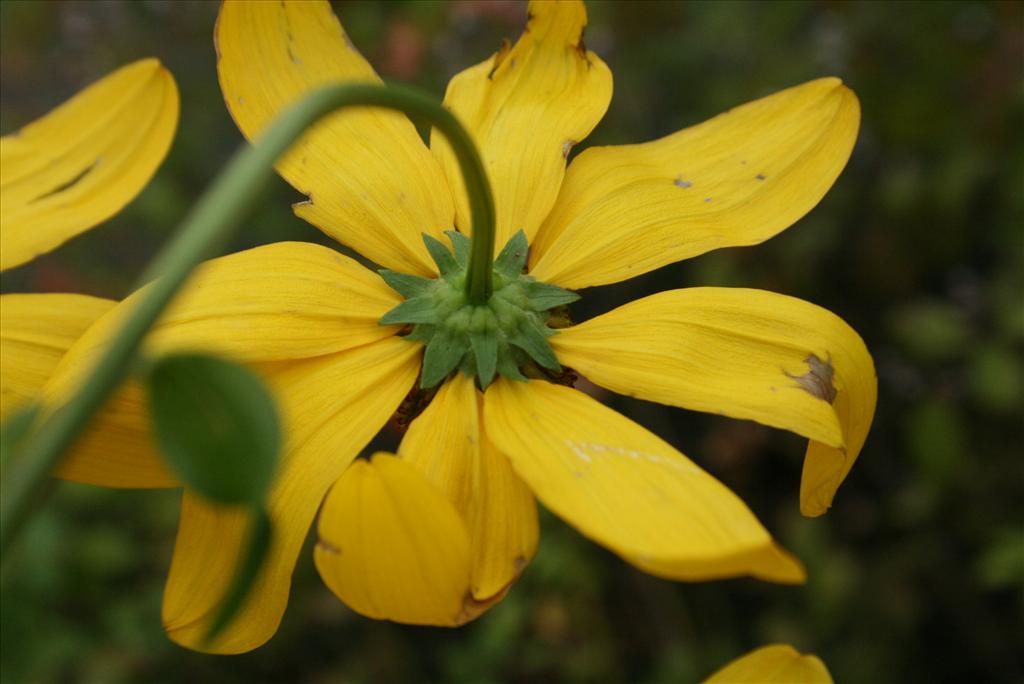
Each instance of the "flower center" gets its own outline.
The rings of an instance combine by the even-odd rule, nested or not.
[[[569,322],[564,306],[580,298],[576,293],[539,281],[524,273],[528,249],[525,234],[521,231],[511,238],[492,265],[493,293],[483,304],[472,304],[466,292],[467,271],[472,244],[471,239],[455,231],[447,231],[453,248],[428,235],[423,235],[428,251],[440,270],[440,278],[429,279],[384,269],[379,272],[389,286],[406,300],[385,314],[379,323],[412,325],[406,339],[426,343],[420,387],[426,389],[434,387],[456,370],[476,379],[484,390],[497,375],[523,381],[542,368],[555,375],[563,371],[546,339]]]

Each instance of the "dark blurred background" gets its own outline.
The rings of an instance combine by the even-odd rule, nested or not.
[[[615,95],[607,115],[586,144],[629,143],[659,137],[754,98],[824,75],[840,75],[861,97],[864,123],[850,164],[821,205],[791,229],[760,247],[717,251],[619,285],[590,290],[575,314],[580,319],[660,289],[710,284],[758,287],[806,298],[839,313],[863,335],[877,362],[880,386],[878,412],[864,451],[828,515],[811,521],[798,516],[797,491],[804,443],[794,436],[752,424],[609,396],[604,399],[673,443],[739,493],[778,538],[806,561],[811,577],[806,587],[789,588],[746,580],[680,585],[645,576],[546,514],[539,555],[502,604],[460,630],[413,628],[367,620],[347,611],[320,582],[307,551],[297,566],[290,606],[277,637],[244,657],[211,657],[182,650],[163,637],[158,609],[174,536],[179,494],[173,491],[119,492],[61,483],[39,514],[3,574],[1,679],[5,682],[528,682],[694,682],[749,649],[778,640],[821,655],[838,682],[1024,682],[1024,173],[1024,4],[974,2],[825,2],[757,3],[591,2],[587,44],[607,61],[615,75]],[[3,133],[11,133],[100,76],[141,56],[157,56],[173,71],[183,95],[179,132],[168,159],[144,193],[116,218],[31,264],[3,275],[3,291],[72,291],[120,298],[242,140],[220,100],[211,35],[218,5],[211,2],[4,2],[0,3]],[[449,75],[490,55],[504,36],[516,39],[525,21],[523,4],[497,2],[341,2],[336,7],[352,38],[384,77],[413,83],[441,95]],[[331,242],[290,213],[297,195],[281,181],[254,215],[234,249],[283,239]]]

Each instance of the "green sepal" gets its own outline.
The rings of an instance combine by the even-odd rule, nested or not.
[[[530,279],[525,281],[524,286],[526,296],[533,311],[544,311],[580,300],[580,296],[574,292],[551,284]]]
[[[509,338],[510,342],[524,351],[535,361],[542,366],[554,371],[560,371],[561,367],[546,339],[546,335],[534,323],[524,321],[519,327]]]
[[[472,242],[470,238],[459,231],[453,230],[444,231],[453,245],[455,259],[460,269],[465,270],[468,266],[469,259],[472,246]]]
[[[446,378],[450,372],[456,368],[470,347],[465,335],[456,336],[448,333],[443,329],[438,329],[426,345],[420,382],[420,387],[424,389],[432,388]]]
[[[482,389],[486,388],[492,381],[496,372],[498,359],[498,344],[497,337],[493,332],[477,332],[471,331],[469,337],[475,360],[476,373]]]
[[[433,280],[414,275],[406,274],[386,269],[379,269],[378,273],[388,286],[399,294],[404,298],[408,299],[423,295],[429,291],[434,282]]]
[[[512,380],[522,381],[526,381],[527,377],[520,372],[516,356],[508,345],[504,345],[505,353],[498,354],[497,371],[501,376]]]
[[[422,237],[425,245],[431,257],[437,266],[442,276],[445,277],[456,274],[459,270],[458,263],[449,248],[441,241],[429,235],[424,233]]]
[[[514,234],[506,244],[494,262],[493,268],[495,273],[499,274],[509,280],[514,280],[521,276],[525,267],[529,246],[525,233],[521,230]]]
[[[409,341],[418,341],[425,344],[428,343],[435,333],[437,326],[428,324],[417,324],[408,335],[403,338]]]
[[[476,377],[479,386],[485,389],[497,375],[523,381],[532,373],[561,373],[562,369],[546,338],[556,333],[551,324],[564,328],[568,321],[566,305],[579,299],[577,294],[562,288],[537,281],[524,272],[528,257],[528,241],[521,229],[507,242],[493,263],[494,293],[485,304],[470,304],[464,289],[467,268],[471,259],[472,241],[465,235],[454,230],[445,232],[450,245],[424,233],[423,240],[442,277],[431,280],[384,270],[380,274],[390,286],[407,299],[381,317],[381,324],[403,324],[405,339],[425,344],[419,387],[433,390],[454,371]]]
[[[421,296],[405,300],[382,316],[379,323],[383,325],[400,324],[436,324],[438,315],[435,301],[428,296]]]

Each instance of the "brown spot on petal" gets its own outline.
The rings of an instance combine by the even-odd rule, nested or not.
[[[577,43],[575,47],[578,52],[583,59],[587,59],[587,49],[584,40],[584,32],[582,29]]]
[[[589,53],[584,41],[584,35],[585,27],[581,30],[579,38],[575,47],[576,50],[580,59],[584,60],[589,71],[593,66]]]
[[[830,405],[834,402],[837,392],[833,384],[834,369],[830,357],[824,361],[813,353],[805,359],[810,371],[801,375],[786,374],[798,382],[800,387],[816,398],[827,401]]]
[[[511,49],[511,43],[507,38],[503,38],[499,50],[495,53],[492,67],[487,77],[490,81],[507,56]]]
[[[455,626],[460,626],[474,620],[485,612],[494,605],[504,599],[511,587],[514,580],[493,595],[493,596],[483,599],[474,598],[471,592],[467,592],[464,598],[461,613],[456,617]]]
[[[562,151],[562,155],[564,159],[567,159],[570,153],[572,148],[577,144],[577,141],[570,139],[568,139],[563,142]]]
[[[330,554],[339,555],[341,554],[341,549],[328,543],[321,539],[318,539],[316,546],[323,551]]]

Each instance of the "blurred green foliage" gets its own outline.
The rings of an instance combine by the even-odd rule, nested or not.
[[[821,655],[838,682],[1020,682],[1024,677],[1021,619],[1024,612],[1024,396],[1024,4],[1012,2],[683,3],[591,2],[587,44],[608,62],[617,78],[611,110],[587,143],[627,143],[658,137],[775,90],[830,73],[841,76],[861,97],[864,124],[850,165],[821,205],[793,228],[758,248],[721,250],[618,285],[591,290],[574,310],[580,320],[632,299],[668,288],[707,284],[759,287],[806,298],[838,312],[864,336],[878,363],[880,394],[876,421],[863,453],[828,516],[808,521],[796,513],[802,440],[763,427],[609,396],[605,400],[675,444],[739,493],[780,540],[804,559],[811,575],[807,586],[790,589],[744,579],[686,586],[644,576],[547,515],[539,555],[504,602],[475,623],[458,630],[414,628],[366,620],[351,613],[319,582],[307,551],[297,567],[290,606],[278,635],[260,651],[227,659],[186,652],[166,640],[160,626],[159,603],[174,536],[179,493],[116,491],[60,483],[23,539],[3,576],[1,679],[5,682],[505,681],[694,682],[732,658],[765,642],[784,641]],[[149,188],[119,217],[36,262],[4,275],[3,291],[75,291],[120,298],[241,140],[220,101],[211,36],[215,2],[4,2],[0,4],[3,133],[11,132],[118,65],[152,54],[169,66],[182,88],[182,123],[171,155]],[[516,2],[339,2],[339,12],[354,41],[387,78],[408,81],[441,94],[450,74],[491,54],[503,36],[517,37],[526,10]],[[269,194],[236,249],[284,238],[332,243],[289,213],[296,195],[282,182]]]

